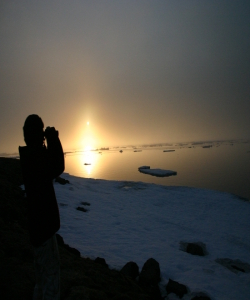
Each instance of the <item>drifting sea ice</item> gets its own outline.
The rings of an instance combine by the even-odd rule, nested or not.
[[[150,167],[148,166],[142,166],[138,168],[139,172],[150,175],[158,177],[166,177],[170,176],[177,175],[177,172],[175,171],[170,170],[156,169],[150,169]]]
[[[61,228],[59,232],[70,246],[77,248],[83,257],[95,258],[99,256],[105,259],[110,268],[121,269],[128,261],[135,261],[141,269],[146,260],[152,257],[159,262],[161,271],[161,280],[160,284],[162,291],[170,278],[189,287],[189,294],[182,299],[190,299],[192,293],[205,292],[211,299],[244,300],[249,299],[250,291],[250,273],[238,271],[233,272],[214,260],[228,258],[250,264],[250,203],[241,200],[231,194],[202,189],[183,187],[171,187],[139,182],[98,180],[75,177],[64,173],[62,177],[70,181],[70,184],[62,185],[55,183],[55,188],[61,216]],[[204,257],[189,254],[180,250],[180,244],[189,242],[200,242],[205,244],[208,254]],[[75,209],[80,206],[86,208],[87,212],[83,212]]]

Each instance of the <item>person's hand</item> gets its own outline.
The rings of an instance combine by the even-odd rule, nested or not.
[[[50,141],[56,139],[58,136],[58,131],[56,131],[54,127],[47,127],[45,130],[44,135],[47,141]]]

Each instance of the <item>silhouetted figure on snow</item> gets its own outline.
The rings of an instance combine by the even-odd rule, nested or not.
[[[34,261],[36,277],[36,284],[33,299],[51,299],[60,300],[60,275],[58,249],[55,233],[60,229],[60,219],[58,207],[53,185],[53,179],[59,176],[64,170],[64,154],[58,134],[54,127],[47,127],[45,131],[42,119],[37,115],[29,115],[25,121],[23,129],[24,139],[27,146],[19,147],[20,158],[26,194],[28,201],[28,215],[29,229],[31,242],[34,247]],[[47,148],[45,144],[45,138],[47,143]]]

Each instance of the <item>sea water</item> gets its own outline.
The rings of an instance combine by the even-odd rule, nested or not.
[[[65,160],[65,172],[75,176],[98,179],[126,181],[136,181],[159,184],[169,186],[185,186],[209,189],[232,193],[243,198],[250,199],[250,141],[228,141],[226,142],[213,142],[166,144],[135,146],[120,147],[101,149],[93,151],[75,151],[70,153],[66,153]],[[165,177],[157,177],[140,173],[137,168],[147,165],[152,169],[157,169],[172,170],[177,172],[177,176]]]

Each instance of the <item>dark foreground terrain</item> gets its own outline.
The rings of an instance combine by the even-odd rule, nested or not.
[[[29,241],[26,212],[27,208],[27,201],[21,188],[22,178],[19,160],[8,158],[0,158],[0,300],[32,299],[32,294],[35,281],[33,267],[33,251]],[[102,259],[94,261],[88,258],[82,258],[77,251],[64,244],[62,238],[58,235],[60,257],[61,261],[61,299],[73,300],[97,300],[101,299],[126,300],[132,299],[139,300],[160,299],[159,291],[154,288],[140,284],[137,280],[131,278],[116,270],[110,270]]]

